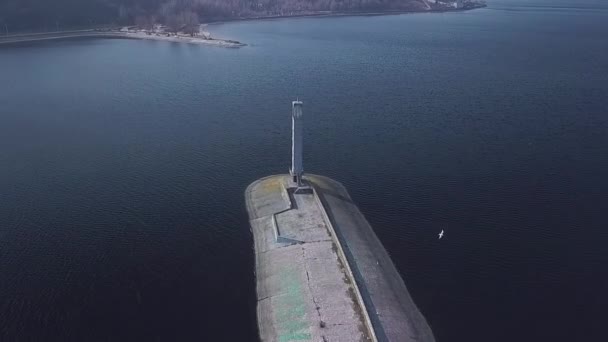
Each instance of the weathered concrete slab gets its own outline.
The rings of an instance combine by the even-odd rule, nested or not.
[[[291,244],[289,243],[282,243],[276,242],[275,233],[274,235],[272,219],[273,220],[271,215],[267,216],[256,219],[250,221],[252,232],[254,236],[254,248],[257,253],[263,253],[269,250],[286,246]]]
[[[328,178],[317,176],[308,176],[304,179],[315,188],[313,193],[293,194],[288,190],[291,181],[288,175],[266,177],[251,184],[245,194],[255,245],[259,333],[262,341],[316,341],[320,342],[339,341],[349,342],[364,341],[416,341],[433,342],[434,338],[430,328],[410,297],[403,281],[379,240],[344,188],[338,183]]]
[[[335,231],[337,236],[341,242],[356,281],[360,289],[377,337],[379,341],[434,341],[434,337],[428,324],[410,296],[405,284],[394,265],[388,254],[365,218],[351,199],[346,190],[341,184],[326,177],[318,176],[308,176],[307,178],[314,186]]]
[[[336,246],[329,231],[318,201],[311,192],[291,195],[285,190],[285,185],[291,180],[286,175],[266,178],[252,184],[246,191],[247,206],[250,214],[251,228],[255,239],[258,324],[261,340],[286,342],[291,341],[346,341],[350,342],[369,341],[369,332],[364,322],[363,311],[354,295],[353,282],[348,277],[336,251]],[[299,242],[287,243],[277,242],[276,230],[280,231],[280,236]]]
[[[304,242],[327,241],[331,240],[327,227],[320,212],[320,208],[315,200],[313,193],[303,193],[290,196],[294,210],[290,210],[278,213],[275,217],[280,234],[280,236],[295,240]]]
[[[250,219],[263,217],[277,213],[286,210],[290,209],[290,202],[288,196],[283,187],[283,181],[281,178],[273,177],[266,177],[255,182],[248,187],[246,197],[252,199],[247,202]]]

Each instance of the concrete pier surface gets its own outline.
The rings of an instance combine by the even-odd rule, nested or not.
[[[251,184],[245,192],[246,203],[254,239],[256,266],[257,314],[259,333],[262,341],[312,341],[319,342],[342,341],[346,342],[365,341],[434,341],[432,331],[411,298],[403,281],[386,251],[368,223],[341,184],[326,177],[310,175],[304,176],[304,183],[309,188],[296,191],[291,175],[277,175],[261,179]]]

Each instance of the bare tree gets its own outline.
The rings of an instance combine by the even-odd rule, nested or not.
[[[149,30],[153,29],[155,23],[155,19],[153,16],[145,15],[137,15],[135,19],[135,24],[140,28],[145,30]]]
[[[4,18],[0,18],[0,23],[2,24],[2,28],[4,29],[6,35],[8,36],[9,34],[8,25]]]
[[[182,23],[180,19],[180,16],[176,14],[170,14],[166,19],[166,24],[169,32],[176,34],[179,32],[182,26]]]
[[[185,12],[181,15],[183,16],[184,26],[184,33],[189,34],[192,36],[198,35],[200,31],[200,23],[198,14],[197,14],[193,12]]]

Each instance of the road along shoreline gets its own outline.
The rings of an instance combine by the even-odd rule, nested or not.
[[[128,32],[114,31],[92,30],[80,30],[76,31],[70,31],[43,33],[27,34],[0,37],[0,45],[9,45],[34,42],[56,40],[72,39],[91,38],[124,39],[151,40],[203,45],[212,46],[235,48],[246,46],[247,45],[237,41],[221,39],[207,38],[197,36],[157,34],[148,34],[144,32]]]

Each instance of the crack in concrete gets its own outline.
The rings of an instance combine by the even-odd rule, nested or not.
[[[267,296],[263,298],[258,299],[257,302],[260,302],[264,300],[269,299],[276,296],[276,295],[272,296]]]
[[[310,276],[306,261],[306,256],[305,249],[306,248],[302,247],[302,254],[304,262],[303,263],[307,278],[307,286],[310,292],[312,300],[315,306],[315,309],[318,315],[319,320],[319,324],[322,328],[325,324],[321,318],[320,307],[316,300],[311,287],[310,284]],[[323,340],[324,341],[326,340],[324,335],[321,336]]]

